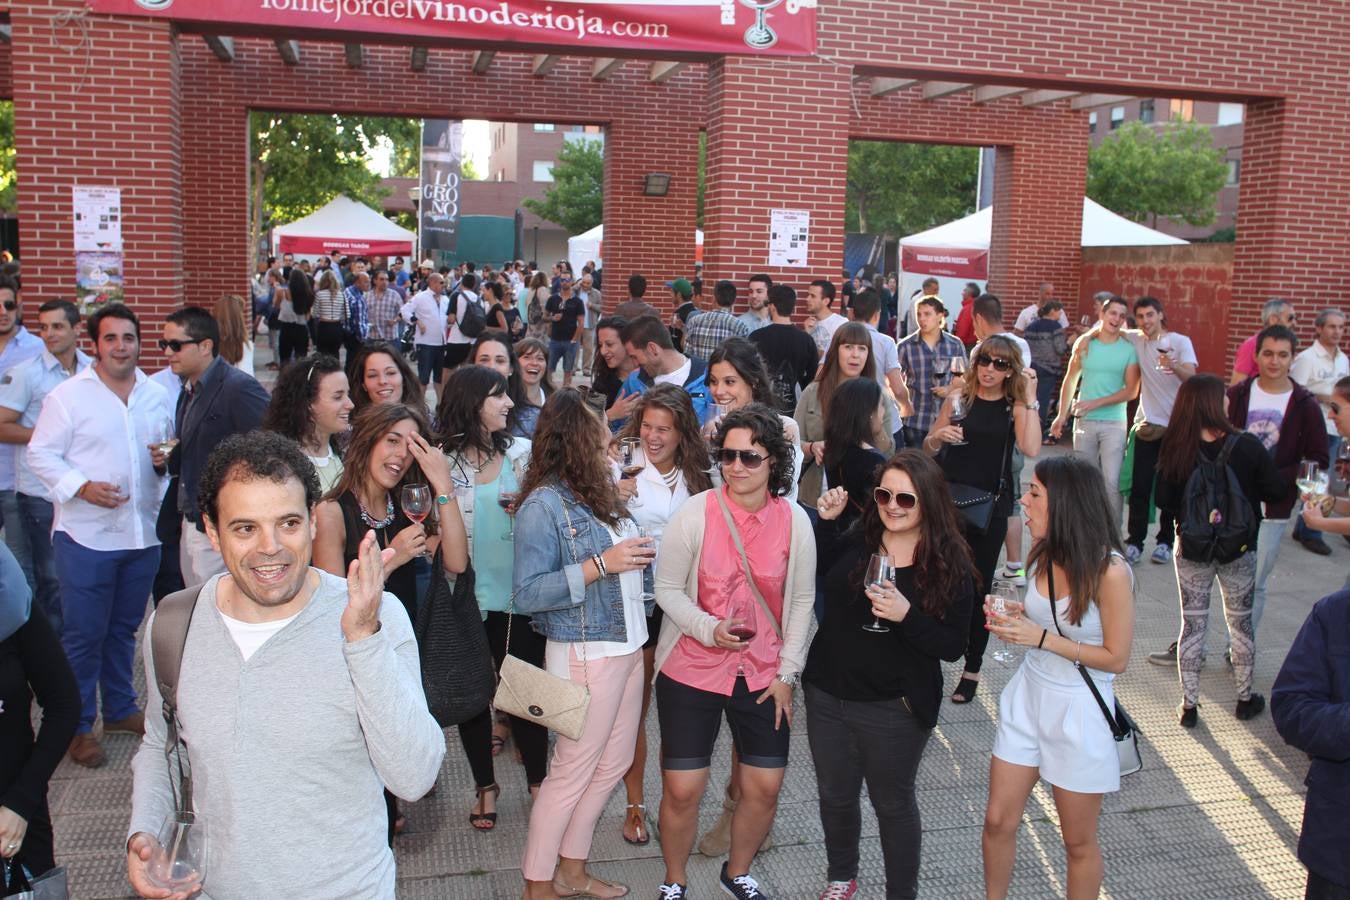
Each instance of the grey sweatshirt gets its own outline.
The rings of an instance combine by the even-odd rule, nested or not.
[[[346,643],[339,624],[347,601],[346,580],[320,571],[320,585],[303,611],[244,662],[216,606],[217,576],[206,583],[195,608],[186,643],[178,693],[179,716],[193,776],[194,807],[209,844],[204,896],[218,900],[263,898],[383,898],[395,896],[395,859],[386,842],[387,817],[382,788],[410,801],[421,797],[432,787],[446,750],[443,732],[427,710],[413,630],[401,603],[387,592],[382,601],[380,631],[362,641]],[[146,735],[133,761],[134,785],[129,833],[158,833],[174,802],[164,751],[166,732],[148,638],[144,648],[146,676]]]

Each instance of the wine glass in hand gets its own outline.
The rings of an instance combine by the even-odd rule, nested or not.
[[[432,499],[430,487],[426,484],[405,484],[401,491],[401,506],[408,519],[418,524],[422,524],[429,515],[432,507]],[[428,555],[425,549],[418,555],[424,557]]]
[[[865,578],[865,587],[879,586],[884,582],[892,580],[894,571],[891,558],[884,554],[873,554],[870,558]],[[890,631],[889,627],[881,624],[879,617],[874,615],[873,622],[862,626],[864,630],[875,633],[886,633]]]
[[[1012,618],[1020,617],[1023,609],[1018,586],[1010,580],[997,579],[992,582],[989,596],[991,607],[998,614]],[[1001,642],[991,654],[995,660],[1006,663],[1017,661],[1018,655],[1005,647]]]
[[[636,479],[645,467],[645,460],[641,446],[640,438],[627,438],[622,441],[621,450],[622,455],[621,472],[623,477]],[[642,505],[638,495],[635,482],[634,491],[627,504],[629,508],[639,507]]]
[[[951,403],[948,423],[962,429],[962,424],[969,411],[969,402],[959,388],[951,397]],[[952,446],[963,446],[967,443],[963,437],[959,440],[950,442]]]
[[[757,633],[756,624],[747,596],[749,590],[742,581],[732,592],[728,603],[726,619],[728,632],[746,645]],[[738,658],[737,676],[744,676],[743,656]]]
[[[169,814],[160,831],[157,844],[153,849],[145,870],[146,878],[157,886],[169,891],[190,893],[201,886],[205,879],[207,854],[204,833],[192,812]]]
[[[499,505],[511,518],[511,526],[502,539],[508,541],[514,541],[514,516],[519,498],[518,489],[503,480],[499,484],[497,501]]]

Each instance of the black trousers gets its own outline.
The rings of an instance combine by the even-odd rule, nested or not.
[[[985,627],[985,620],[982,610],[984,595],[988,593],[1007,532],[1008,520],[1006,516],[996,514],[985,534],[974,534],[970,529],[966,529],[966,539],[972,553],[980,580],[977,595],[977,609],[971,619],[965,661],[965,671],[977,674],[981,671],[983,656],[989,640],[989,633]]]
[[[911,712],[903,699],[872,702],[842,700],[807,682],[804,688],[809,744],[817,777],[820,816],[824,833],[830,881],[850,881],[858,875],[861,828],[860,795],[864,780],[877,818],[886,875],[886,900],[916,897],[921,853],[921,820],[914,788],[919,764],[931,732]]]
[[[343,345],[345,331],[342,322],[319,321],[316,326],[315,341],[317,352],[337,358]]]
[[[1339,885],[1319,875],[1310,871],[1308,877],[1305,895],[1305,900],[1350,900],[1350,886]]]
[[[280,334],[278,353],[279,357],[278,363],[284,366],[287,362],[307,355],[310,335],[307,324],[284,322],[279,324]]]
[[[1127,534],[1126,544],[1142,548],[1146,540],[1149,523],[1149,506],[1155,479],[1155,474],[1162,440],[1146,441],[1135,439],[1131,487],[1128,499]],[[1157,536],[1157,543],[1171,547],[1175,536],[1175,519],[1171,513],[1158,509],[1159,526]]]

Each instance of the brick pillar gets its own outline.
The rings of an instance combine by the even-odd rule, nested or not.
[[[833,63],[796,60],[765,60],[726,57],[710,65],[706,196],[705,201],[705,283],[724,278],[734,280],[743,293],[748,276],[761,271],[804,292],[811,279],[828,278],[838,285],[843,263],[843,232],[850,104],[850,71]],[[808,210],[811,214],[808,265],[803,268],[772,267],[768,264],[770,211],[776,208]]]
[[[182,187],[180,149],[179,61],[176,42],[169,22],[144,18],[120,18],[85,14],[80,0],[33,0],[11,6],[13,67],[20,76],[14,84],[16,146],[20,162],[18,190],[27,305],[55,296],[73,297],[75,281],[72,186],[80,184],[121,187],[125,293],[129,305],[151,321],[182,302]]]

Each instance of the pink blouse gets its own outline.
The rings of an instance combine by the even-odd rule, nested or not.
[[[706,647],[688,635],[682,635],[661,670],[676,681],[701,690],[731,696],[739,667],[743,669],[749,690],[760,691],[766,688],[778,672],[782,642],[746,584],[741,561],[714,493],[709,492],[705,501],[705,535],[699,558],[698,597],[693,598],[704,611],[724,619],[733,597],[741,599],[756,632],[745,651],[728,651],[715,646]],[[746,512],[727,497],[727,503],[745,546],[754,582],[776,619],[781,624],[792,527],[792,513],[788,500],[772,497],[759,512]]]

